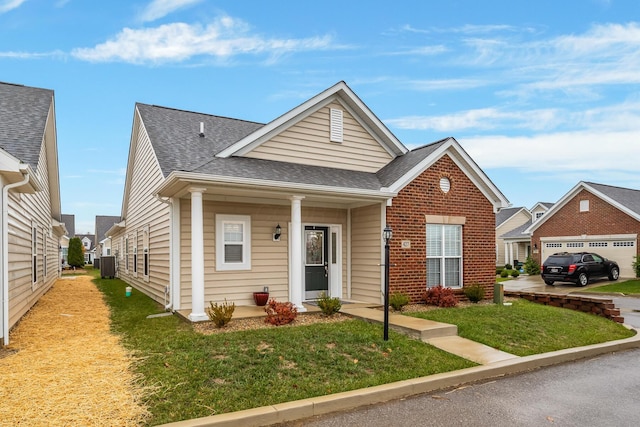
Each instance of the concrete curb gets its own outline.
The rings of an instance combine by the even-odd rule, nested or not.
[[[229,413],[165,424],[166,427],[261,427],[336,412],[354,409],[360,407],[458,386],[462,384],[523,372],[543,367],[640,347],[640,335],[636,329],[636,335],[626,339],[524,357],[520,357],[456,371],[396,382],[373,387],[311,398]]]

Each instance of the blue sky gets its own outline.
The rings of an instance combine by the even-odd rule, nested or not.
[[[63,213],[76,214],[76,233],[93,232],[95,215],[119,215],[135,101],[266,123],[343,79],[406,146],[412,147],[454,136],[514,205],[531,207],[538,201],[555,202],[581,180],[640,189],[640,2],[636,0],[562,0],[336,1],[306,2],[298,1],[114,0],[107,2],[68,0],[0,0],[0,80],[55,90],[61,188]]]

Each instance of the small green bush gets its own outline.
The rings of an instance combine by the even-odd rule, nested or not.
[[[537,275],[541,273],[540,269],[540,265],[536,262],[536,260],[531,257],[527,257],[527,258],[523,266],[523,269],[526,274],[531,275]]]
[[[410,297],[403,293],[393,293],[389,295],[389,305],[396,311],[401,311],[403,307],[410,303]]]
[[[223,327],[231,321],[233,313],[235,309],[235,303],[228,303],[225,298],[224,303],[220,304],[210,301],[210,307],[206,310],[208,316],[213,323],[219,328]]]
[[[335,297],[334,298],[330,297],[323,291],[317,301],[319,307],[324,315],[330,316],[338,312],[341,308],[341,303],[339,298]]]
[[[516,269],[515,269],[511,271],[510,274],[513,278],[517,278],[520,274],[520,272]]]
[[[503,267],[496,267],[496,275],[500,275],[503,269]]]
[[[485,294],[485,289],[479,284],[475,284],[470,286],[462,288],[466,297],[473,303],[477,303],[483,299]]]
[[[635,276],[636,278],[640,278],[640,261],[638,257],[636,256],[635,256],[633,261],[632,266],[635,272]]]
[[[440,307],[455,307],[458,303],[458,302],[451,288],[446,288],[441,285],[437,285],[439,286],[429,288],[424,295],[424,300],[427,305],[434,305]]]
[[[267,315],[265,322],[273,325],[278,326],[290,323],[297,317],[297,308],[290,302],[278,302],[274,299],[271,299],[265,308]]]
[[[504,269],[509,270],[510,270],[514,267],[510,264],[508,263],[504,265]]]
[[[503,278],[507,278],[509,275],[509,270],[508,270],[505,268],[501,270],[500,275]]]

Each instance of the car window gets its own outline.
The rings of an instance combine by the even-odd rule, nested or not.
[[[591,254],[587,254],[583,256],[583,262],[593,262],[594,260],[594,259]]]
[[[566,265],[572,263],[572,256],[551,256],[543,263],[546,265],[553,264],[562,265]]]
[[[597,262],[603,262],[603,258],[602,258],[599,256],[595,254],[592,255],[594,261]]]

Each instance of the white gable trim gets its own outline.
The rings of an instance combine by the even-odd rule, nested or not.
[[[500,227],[519,214],[523,211],[529,216],[530,216],[530,211],[525,207],[521,207],[521,208],[514,212],[511,216],[507,217],[504,221],[497,226],[496,225],[496,229],[500,228]]]
[[[312,98],[269,123],[216,155],[218,157],[225,158],[242,155],[269,139],[274,135],[302,120],[335,100],[341,101],[342,105],[352,107],[347,110],[357,119],[362,116],[363,120],[371,124],[367,129],[386,150],[398,155],[406,153],[408,150],[386,127],[356,95],[345,83],[342,81]],[[363,121],[358,120],[361,126]]]
[[[537,221],[532,224],[525,232],[533,233],[538,227],[544,223],[563,207],[583,189],[587,191],[640,222],[640,215],[632,210],[607,196],[586,183],[581,181],[567,193],[556,203]]]
[[[483,194],[487,199],[491,201],[494,207],[494,213],[500,208],[509,206],[509,202],[506,198],[500,191],[464,150],[454,138],[448,138],[446,142],[417,165],[400,178],[387,189],[392,192],[399,192],[432,165],[446,154],[449,154],[449,156]]]

